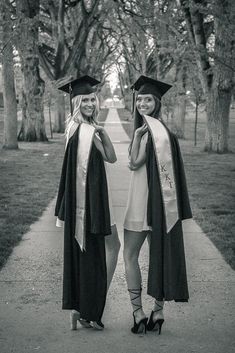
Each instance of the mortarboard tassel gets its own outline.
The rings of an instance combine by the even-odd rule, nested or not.
[[[133,89],[132,92],[132,112],[131,110],[132,116],[134,114],[135,102],[135,89]]]

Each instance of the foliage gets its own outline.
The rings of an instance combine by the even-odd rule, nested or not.
[[[56,80],[62,77],[71,75],[76,76],[86,73],[101,78],[104,76],[103,65],[109,55],[111,55],[115,48],[110,40],[110,29],[108,21],[109,15],[112,11],[111,4],[105,0],[63,2],[58,0],[53,0],[49,2],[43,0],[41,4],[40,29],[41,36],[39,48],[41,64],[50,79]]]

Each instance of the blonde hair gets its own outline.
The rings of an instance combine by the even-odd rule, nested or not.
[[[65,122],[66,129],[65,130],[65,135],[67,134],[70,123],[74,121],[78,123],[87,122],[86,118],[82,115],[80,108],[83,97],[83,95],[76,95],[72,100],[72,109],[73,113],[68,114],[68,116]],[[98,116],[100,108],[99,101],[99,100],[96,94],[95,93],[96,104],[94,113],[89,122],[91,124],[98,124]]]

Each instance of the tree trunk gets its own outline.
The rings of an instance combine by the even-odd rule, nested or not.
[[[182,64],[181,60],[178,64],[178,67],[176,73],[176,80],[178,83],[177,91],[178,89],[177,97],[177,101],[175,114],[175,132],[178,138],[184,139],[185,137],[185,125],[186,105],[186,74],[187,68]]]
[[[208,95],[206,110],[207,108],[207,123],[205,139],[205,151],[211,152],[224,153],[228,152],[228,137],[229,117],[231,98],[231,90],[219,90],[218,84],[214,84]]]
[[[39,2],[35,1],[17,0],[17,7],[18,15],[21,20],[19,23],[19,34],[18,47],[21,60],[22,70],[24,79],[24,83],[23,83],[26,101],[27,102],[26,109],[26,120],[24,125],[22,125],[20,139],[26,141],[47,141],[44,119],[43,97],[45,86],[44,81],[40,78],[39,67],[38,42],[38,26]]]
[[[2,67],[3,89],[4,113],[4,133],[3,148],[8,149],[18,149],[17,134],[17,105],[15,88],[14,75],[13,53],[13,49],[12,44],[10,40],[11,33],[12,31],[8,6],[4,6],[2,3],[1,10],[2,14],[3,34],[3,44],[4,50],[2,58]]]
[[[228,140],[229,118],[232,91],[234,86],[234,73],[233,69],[235,62],[234,57],[235,53],[234,46],[234,38],[232,33],[230,38],[228,35],[225,19],[230,18],[232,24],[234,21],[234,2],[231,0],[224,2],[217,1],[216,2],[217,9],[224,15],[214,19],[215,33],[215,49],[214,53],[215,57],[215,62],[213,79],[212,84],[208,89],[207,100],[207,126],[205,140],[205,150],[210,152],[223,153],[228,152]]]
[[[198,145],[197,144],[197,132],[198,116],[198,112],[199,104],[197,98],[196,100],[195,113],[195,117],[194,132],[194,146]]]
[[[64,133],[65,129],[65,103],[64,94],[58,91],[56,93],[56,107],[54,124],[53,131],[59,133]]]
[[[21,141],[26,141],[26,136],[25,136],[27,129],[26,127],[27,123],[27,103],[25,94],[23,88],[22,91],[21,106],[22,114],[22,118],[21,127],[18,136],[18,140]]]
[[[19,134],[19,140],[24,141],[32,142],[37,141],[48,141],[45,130],[44,111],[43,104],[44,82],[42,81],[37,73],[35,73],[34,60],[29,60],[27,67],[23,67],[24,83],[24,97],[25,101],[23,102],[24,106],[24,114],[22,110],[22,119],[21,134]]]
[[[51,98],[48,103],[48,108],[49,122],[50,129],[51,139],[53,139],[53,130],[52,126],[51,111]]]
[[[205,95],[207,100],[206,104],[207,110],[207,125],[205,139],[205,150],[209,152],[224,153],[228,151],[228,138],[229,112],[231,100],[231,95],[234,85],[234,68],[235,60],[234,31],[235,9],[235,4],[233,0],[222,1],[218,0],[213,1],[212,10],[214,21],[214,42],[213,65],[210,64],[205,32],[203,12],[200,12],[200,7],[196,6],[201,2],[195,0],[189,3],[187,1],[181,0],[181,5],[185,12],[185,17],[191,41],[195,48],[195,55],[199,71],[199,75]]]
[[[185,137],[185,124],[186,106],[186,99],[185,95],[179,95],[178,98],[178,102],[176,106],[176,110],[174,115],[175,117],[175,126],[174,131],[176,134],[178,138],[184,139]]]

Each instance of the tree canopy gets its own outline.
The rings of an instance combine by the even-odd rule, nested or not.
[[[131,94],[129,87],[141,73],[146,75],[173,83],[174,87],[165,103],[181,130],[182,137],[187,98],[187,92],[190,91],[190,99],[199,102],[205,102],[207,114],[207,130],[205,136],[205,147],[206,151],[224,152],[228,151],[228,138],[229,110],[234,84],[235,57],[234,53],[235,5],[233,0],[176,0],[172,1],[162,0],[86,0],[6,0],[11,13],[13,33],[10,40],[19,56],[23,74],[23,105],[22,109],[25,113],[25,123],[26,129],[22,139],[35,140],[46,139],[44,128],[44,118],[41,112],[45,85],[49,81],[57,99],[58,121],[58,132],[63,132],[64,110],[64,99],[56,89],[56,81],[66,76],[79,76],[85,74],[93,75],[104,82],[110,71],[117,70],[121,91],[125,99],[126,106],[130,108]]]

